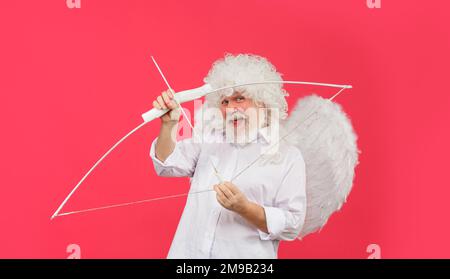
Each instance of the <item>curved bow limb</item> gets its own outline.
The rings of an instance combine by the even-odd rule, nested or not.
[[[63,216],[71,214],[86,212],[97,210],[129,205],[164,198],[162,197],[152,199],[106,206],[96,208],[79,210],[65,213],[60,213],[63,208],[70,198],[93,171],[115,148],[127,138],[151,121],[165,114],[169,110],[161,110],[153,108],[142,115],[144,122],[140,124],[123,137],[110,148],[89,170],[82,178],[63,201],[51,217],[53,219],[58,216]],[[345,85],[326,83],[299,81],[261,81],[257,82],[252,82],[223,87],[215,89],[212,89],[210,85],[206,84],[200,87],[189,90],[181,91],[175,94],[175,98],[180,104],[197,99],[212,93],[228,89],[237,87],[261,84],[290,84],[305,85],[322,86],[338,88],[342,89],[329,100],[331,100],[341,93],[343,90],[352,88],[352,85]],[[189,194],[182,194],[180,195],[176,195],[168,196],[168,198],[184,196]]]

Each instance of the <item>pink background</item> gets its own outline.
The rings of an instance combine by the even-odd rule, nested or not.
[[[217,1],[119,1],[81,0],[81,9],[68,9],[65,0],[30,1],[2,1],[0,5],[0,59],[1,127],[0,258],[67,258],[66,246],[73,243],[81,246],[81,258],[158,258],[166,256],[185,202],[184,197],[139,205],[50,219],[51,214],[94,162],[117,140],[141,122],[140,114],[151,108],[152,99],[166,87],[149,59],[154,54],[175,91],[199,86],[212,63],[226,52],[259,54],[271,60],[286,79],[351,84],[355,87],[336,99],[349,115],[359,136],[360,159],[353,191],[342,211],[334,215],[323,230],[300,241],[282,243],[279,253],[281,258],[366,258],[371,255],[365,249],[371,244],[378,244],[383,258],[450,257],[449,193],[448,162],[450,135],[448,125],[450,104],[448,75],[450,36],[448,15],[449,1],[382,1],[382,9],[368,9],[365,0]],[[135,134],[114,152],[79,189],[65,207],[66,211],[187,192],[189,180],[156,177],[148,153],[151,141],[157,134],[160,125],[156,120]],[[328,98],[335,93],[335,89],[289,86],[291,107],[298,98],[314,92]]]

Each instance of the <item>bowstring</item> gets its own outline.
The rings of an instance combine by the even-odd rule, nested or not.
[[[91,168],[70,193],[63,202],[58,209],[54,214],[51,219],[55,217],[64,216],[101,210],[120,207],[144,203],[175,198],[215,191],[212,189],[204,190],[172,195],[140,200],[131,202],[127,202],[91,208],[60,213],[59,212],[71,196],[77,189],[87,177],[104,158],[111,152],[122,142],[128,137],[138,130],[144,126],[148,122],[144,122],[135,128],[123,137],[106,152]],[[245,167],[234,176],[230,181],[231,182],[241,175],[251,167],[270,150],[276,146],[290,135],[303,124],[307,120],[313,115],[318,112],[323,103],[322,103],[302,121],[298,124],[290,131],[282,137],[274,144],[267,150],[261,154],[254,160]],[[331,101],[349,87],[344,87],[335,94],[327,100]]]

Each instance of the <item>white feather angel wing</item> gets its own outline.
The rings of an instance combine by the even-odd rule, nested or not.
[[[299,238],[321,229],[326,223],[330,215],[341,208],[352,188],[355,167],[358,163],[357,137],[354,132],[351,122],[339,105],[327,99],[312,95],[299,100],[293,112],[284,125],[285,131],[292,131],[285,139],[300,149],[304,158],[306,167],[306,184],[307,206],[306,219]]]

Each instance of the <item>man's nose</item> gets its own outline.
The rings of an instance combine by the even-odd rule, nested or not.
[[[235,110],[237,110],[241,109],[241,106],[238,102],[232,101],[229,103],[229,108],[231,108]]]

